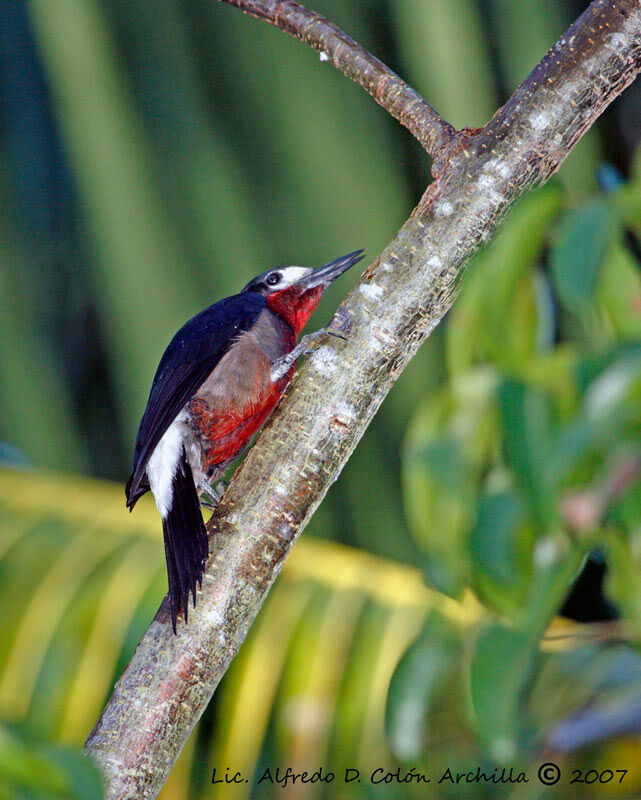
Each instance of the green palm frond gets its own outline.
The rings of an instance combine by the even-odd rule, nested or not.
[[[195,732],[164,790],[166,798],[190,797],[194,781],[202,786],[203,797],[247,797],[251,784],[210,785],[212,771],[229,765],[251,778],[267,751],[276,763],[298,765],[330,763],[334,769],[374,757],[383,763],[390,758],[383,732],[386,691],[396,664],[421,627],[429,610],[435,608],[458,624],[470,624],[480,613],[471,597],[459,604],[426,588],[417,571],[340,545],[308,537],[297,545],[216,698],[216,719]],[[41,734],[63,743],[81,743],[93,726],[114,683],[151,618],[166,588],[159,519],[150,497],[143,498],[132,516],[125,511],[122,486],[78,477],[3,469],[0,473],[0,539],[1,601],[5,610],[0,620],[0,714],[9,721],[27,721]]]

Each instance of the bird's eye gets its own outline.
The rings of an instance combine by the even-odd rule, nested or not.
[[[280,274],[278,273],[271,273],[266,279],[266,283],[270,286],[274,286],[278,284],[280,282],[281,278]]]

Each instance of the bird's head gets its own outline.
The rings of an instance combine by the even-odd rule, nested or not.
[[[358,250],[341,257],[319,268],[309,268],[294,266],[287,266],[266,271],[257,276],[244,287],[243,292],[258,292],[264,296],[269,307],[287,321],[297,335],[305,325],[318,303],[325,289],[337,278],[352,266],[363,258],[363,250]]]

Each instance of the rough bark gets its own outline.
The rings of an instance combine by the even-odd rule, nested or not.
[[[458,133],[441,147],[434,165],[435,179],[393,241],[372,264],[338,310],[333,325],[348,333],[347,341],[332,340],[303,365],[286,398],[234,478],[222,504],[209,524],[211,554],[198,605],[187,627],[179,623],[178,636],[173,635],[167,606],[164,602],[116,688],[86,747],[107,776],[109,798],[155,798],[185,741],[242,642],[290,548],[339,473],[396,378],[451,305],[466,261],[493,233],[506,209],[527,189],[548,179],[604,108],[641,70],[641,5],[638,0],[596,0],[546,56],[508,102],[483,129]],[[228,1],[290,30],[297,24],[292,3]],[[351,58],[346,36],[332,27],[323,40],[336,64]],[[296,35],[320,48],[312,28],[295,31]],[[353,58],[360,58],[361,50],[356,44]]]

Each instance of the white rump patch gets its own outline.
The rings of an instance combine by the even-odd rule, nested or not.
[[[173,490],[172,486],[185,437],[185,411],[179,414],[160,440],[149,459],[146,470],[151,490],[154,496],[158,510],[164,520],[173,506]]]

